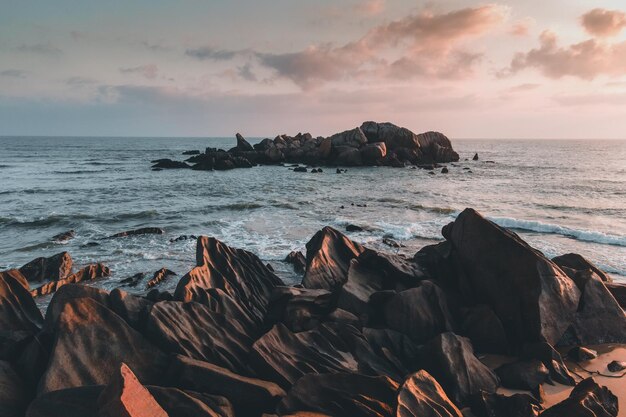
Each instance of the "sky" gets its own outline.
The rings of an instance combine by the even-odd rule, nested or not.
[[[453,138],[626,138],[626,2],[619,0],[505,0],[487,3],[469,0],[418,1],[414,0],[273,0],[107,0],[0,0],[0,135],[89,136],[230,136],[237,132],[253,137],[310,132],[317,137],[353,128],[367,120],[388,121],[418,132],[438,130]]]

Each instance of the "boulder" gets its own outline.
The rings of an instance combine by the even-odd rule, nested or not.
[[[419,287],[391,294],[378,303],[373,296],[370,303],[374,304],[373,309],[380,312],[384,322],[383,327],[408,335],[415,343],[423,343],[435,336],[442,333],[454,330],[453,320],[448,308],[445,294],[438,286],[429,281],[423,281]]]
[[[306,271],[302,283],[304,287],[308,288],[332,290],[337,288],[344,284],[348,277],[348,271],[351,260],[359,256],[366,249],[359,244],[352,241],[336,230],[328,226],[316,233],[306,245]]]
[[[5,417],[23,417],[31,395],[26,390],[24,385],[20,377],[12,367],[10,363],[4,361],[0,361],[0,416]]]
[[[548,370],[541,361],[536,359],[532,360],[520,361],[502,365],[494,371],[500,380],[502,386],[506,388],[524,390],[534,390],[549,379],[550,374]]]
[[[549,372],[550,380],[566,385],[575,386],[575,381],[573,375],[570,373],[561,356],[552,346],[547,343],[533,343],[523,346],[520,357],[523,359],[536,359],[542,362]]]
[[[102,385],[108,383],[118,370],[119,365],[123,362],[129,365],[141,380],[150,383],[157,383],[161,381],[168,361],[166,356],[126,323],[123,319],[101,304],[89,298],[77,298],[66,303],[55,325],[55,336],[47,368],[40,381],[39,394],[62,389],[90,385]]]
[[[396,417],[463,417],[462,413],[450,400],[443,389],[439,384],[428,372],[422,370],[409,376],[405,381],[398,392]]]
[[[364,229],[361,227],[357,225],[352,224],[348,224],[345,229],[348,232],[362,232]]]
[[[624,309],[626,308],[626,284],[610,283],[606,282],[605,285],[621,307]]]
[[[119,371],[114,374],[111,381],[103,390],[100,394],[97,401],[98,413],[98,417],[169,417],[167,413],[159,404],[146,388],[139,382],[134,374],[126,364],[122,363]]]
[[[26,331],[37,332],[43,323],[43,318],[32,297],[28,290],[24,287],[29,285],[23,276],[17,271],[0,272],[0,332]]]
[[[476,154],[473,156],[472,160],[476,161],[480,159],[479,158],[478,153],[474,153]]]
[[[216,170],[222,171],[229,170],[236,168],[235,162],[231,159],[230,158],[228,159],[216,159],[213,169]]]
[[[368,121],[361,124],[361,129],[369,143],[376,143],[381,142],[385,143],[387,149],[394,150],[398,148],[403,148],[416,149],[420,147],[417,136],[412,132],[405,128],[399,127],[391,123],[379,123]]]
[[[437,132],[425,132],[427,133],[418,134],[417,139],[421,149],[425,154],[430,156],[434,162],[439,162],[443,163],[448,162],[455,162],[459,160],[459,155],[452,149],[452,145],[449,139],[441,133]]]
[[[482,392],[471,398],[471,412],[477,417],[534,417],[538,416],[542,409],[538,401],[528,394],[514,394],[509,396],[493,393],[488,393]]]
[[[183,150],[182,155],[199,155],[201,153],[200,150],[189,150],[188,151],[184,151]]]
[[[369,141],[361,129],[357,127],[357,128],[332,135],[330,138],[330,141],[333,147],[346,147],[359,148],[364,145]]]
[[[132,230],[122,232],[109,236],[109,238],[114,238],[134,236],[148,234],[163,234],[164,230],[160,228],[154,227],[146,227],[138,229]]]
[[[626,343],[626,314],[607,288],[601,278],[590,269],[577,271],[572,277],[582,294],[574,319],[570,326],[559,342],[559,344],[568,346],[580,344],[588,345],[610,343]]]
[[[98,263],[99,264],[88,265],[88,266],[69,276],[64,279],[50,282],[32,290],[31,293],[33,297],[41,296],[53,293],[67,284],[78,283],[95,279],[110,276],[110,269],[105,264]]]
[[[626,362],[622,361],[614,361],[616,360],[612,361],[607,365],[607,369],[611,372],[618,372],[623,371],[626,367]]]
[[[567,355],[568,359],[578,363],[581,362],[586,362],[598,358],[598,353],[594,350],[580,346],[576,346],[568,351]]]
[[[560,268],[531,247],[514,233],[500,227],[488,220],[472,209],[465,209],[454,222],[446,226],[443,231],[444,237],[452,243],[456,265],[464,274],[465,297],[476,300],[491,307],[500,320],[506,333],[509,347],[514,350],[519,349],[524,343],[543,342],[554,344],[559,341],[575,317],[581,293],[572,280],[562,272]]]
[[[341,372],[341,373],[321,375],[315,374],[306,375],[299,379],[293,386],[286,397],[279,403],[278,410],[280,416],[300,411],[311,411],[336,416],[367,417],[392,417],[396,415],[395,408],[398,384],[389,378],[382,376],[370,376]]]
[[[386,375],[395,380],[401,379],[400,375],[395,374],[393,365],[385,359],[378,356],[372,349],[360,331],[352,326],[341,323],[324,323],[315,329],[298,333],[293,333],[285,326],[279,323],[254,343],[251,358],[255,370],[285,388],[291,387],[302,375],[314,373],[356,372],[366,375]]]
[[[291,251],[287,256],[284,261],[292,265],[296,273],[304,273],[306,266],[306,259],[303,254],[299,251]]]
[[[196,359],[216,364],[238,372],[247,372],[247,356],[253,341],[246,333],[245,328],[239,324],[236,320],[227,318],[224,314],[214,312],[209,307],[195,302],[185,303],[173,301],[164,301],[155,304],[150,311],[146,325],[145,335],[165,352],[180,354]]]
[[[359,166],[363,164],[361,153],[357,148],[346,147],[337,148],[337,155],[335,159],[335,164],[342,166]]]
[[[258,415],[262,412],[273,412],[276,405],[286,394],[279,386],[271,382],[239,375],[219,366],[178,355],[173,360],[168,373],[168,379],[184,389],[224,396],[232,402],[237,412],[243,415]]]
[[[114,289],[109,295],[110,308],[119,316],[125,320],[128,324],[136,330],[143,332],[150,310],[154,303],[146,298],[133,295],[119,289]]]
[[[374,165],[380,163],[387,154],[387,148],[385,142],[379,142],[377,143],[372,143],[368,144],[361,148],[361,159],[365,165]]]
[[[68,241],[74,238],[76,234],[74,230],[68,230],[70,231],[63,232],[53,236],[52,240],[57,243],[63,243]]]
[[[73,260],[68,252],[63,252],[47,258],[43,257],[37,258],[23,266],[19,269],[23,276],[30,282],[54,281],[66,278],[71,272],[73,264]]]
[[[590,261],[585,258],[581,255],[573,253],[569,253],[563,255],[552,258],[552,261],[564,270],[571,269],[576,271],[580,271],[590,269],[596,274],[600,277],[603,282],[612,282],[611,277],[603,271],[598,268]]]
[[[334,307],[333,294],[326,290],[289,287],[275,287],[272,293],[266,317],[266,322],[273,324],[280,322],[287,326],[292,332],[298,332],[312,329],[324,321]]]
[[[419,348],[409,337],[403,334],[389,329],[369,328],[363,328],[362,332],[372,350],[378,355],[384,358],[394,365],[397,375],[407,375],[419,369],[420,365]]]
[[[165,279],[170,276],[174,276],[178,275],[174,272],[166,268],[161,268],[160,270],[156,271],[146,285],[147,288],[151,288],[155,286]]]
[[[255,150],[263,152],[270,148],[274,146],[274,144],[272,140],[268,138],[265,138],[260,142],[252,146]]]
[[[608,388],[598,385],[593,378],[587,378],[576,385],[576,386],[571,392],[568,398],[544,411],[540,417],[563,417],[567,416],[596,417],[618,417],[618,399]]]
[[[54,295],[48,305],[45,316],[45,329],[52,331],[59,317],[68,303],[74,299],[83,298],[89,298],[110,309],[109,293],[104,290],[79,284],[68,284],[59,289]]]
[[[350,312],[367,321],[370,311],[369,301],[371,296],[375,293],[383,290],[385,277],[383,274],[378,271],[369,268],[357,259],[351,259],[347,279],[343,286],[339,290],[338,306],[343,309]]]
[[[239,151],[253,151],[254,149],[252,145],[247,141],[244,138],[241,134],[237,133],[236,136],[237,142],[236,149]]]
[[[427,343],[422,354],[422,361],[424,369],[430,373],[442,386],[451,399],[459,406],[467,404],[471,396],[484,391],[490,393],[495,392],[498,386],[498,377],[475,356],[469,339],[448,332],[439,335]]]
[[[461,309],[460,322],[461,334],[469,338],[475,350],[482,353],[504,354],[507,353],[507,340],[505,331],[500,320],[491,308],[486,305],[478,305]]]
[[[257,256],[245,250],[232,248],[214,238],[202,236],[197,239],[196,260],[198,266],[179,281],[174,294],[176,300],[188,302],[195,299],[198,292],[193,288],[197,287],[202,289],[219,288],[245,307],[248,313],[259,323],[263,321],[271,293],[274,287],[284,284],[273,272],[269,270]]]
[[[152,169],[185,169],[191,167],[187,163],[173,160],[165,158],[160,160],[152,161],[153,164]]]

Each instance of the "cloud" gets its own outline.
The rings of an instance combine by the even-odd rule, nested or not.
[[[495,5],[486,5],[478,7],[462,9],[442,14],[424,12],[375,27],[358,40],[339,46],[329,44],[313,45],[301,51],[281,54],[271,53],[256,53],[261,64],[275,71],[278,76],[289,79],[304,89],[314,88],[325,82],[351,78],[358,78],[369,75],[383,75],[406,78],[424,76],[447,78],[458,78],[470,74],[474,65],[480,61],[483,55],[455,49],[465,40],[484,34],[507,18],[508,9]],[[401,57],[388,58],[395,54]]]
[[[119,72],[126,74],[140,74],[148,79],[155,79],[158,74],[158,69],[157,65],[153,64],[146,64],[148,65],[143,65],[135,67],[119,68]]]
[[[525,53],[517,53],[511,63],[510,67],[500,72],[499,76],[508,76],[529,68],[535,68],[549,78],[557,79],[566,76],[572,76],[587,80],[591,80],[601,75],[619,76],[626,74],[626,42],[622,42],[613,44],[591,39],[575,44],[563,47],[558,45],[558,39],[555,33],[550,31],[544,31],[540,37],[540,46]]]
[[[541,86],[540,84],[532,83],[523,83],[525,84],[520,84],[509,88],[506,92],[513,93],[517,93],[530,91],[535,90]]]
[[[384,12],[386,5],[386,0],[365,0],[354,7],[355,11],[360,14],[369,17],[376,16]]]
[[[213,47],[207,46],[202,47],[189,49],[185,50],[185,55],[201,60],[225,61],[230,60],[236,57],[241,51],[238,51],[219,49]]]
[[[75,77],[70,77],[65,80],[65,82],[68,86],[79,87],[98,84],[97,83],[97,81],[93,79],[87,78],[86,77],[74,76]]]
[[[518,21],[514,23],[509,32],[511,35],[519,37],[525,37],[530,34],[530,30],[534,23],[534,20],[530,18],[526,18]]]
[[[6,69],[8,70],[4,70],[0,71],[0,76],[4,77],[19,78],[26,78],[26,76],[27,72],[23,70],[13,69]]]
[[[49,43],[40,43],[38,44],[23,44],[15,48],[18,52],[35,54],[52,56],[56,56],[61,55],[63,51],[57,47]]]
[[[593,36],[604,37],[614,36],[620,33],[626,26],[626,13],[618,10],[609,10],[598,8],[596,8],[584,14],[581,18],[581,22],[586,31]]]

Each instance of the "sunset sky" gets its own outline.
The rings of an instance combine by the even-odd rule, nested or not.
[[[626,5],[624,0],[513,0],[488,3],[466,0],[426,2],[405,0],[303,1],[206,0],[0,1],[0,135],[173,136],[230,136],[238,131],[247,136],[266,136],[303,131],[322,136],[356,126],[365,120],[390,121],[416,131],[439,130],[454,138],[626,138]]]

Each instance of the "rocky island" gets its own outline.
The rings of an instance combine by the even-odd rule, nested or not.
[[[306,245],[306,254],[294,252],[288,258],[303,268],[301,285],[288,286],[254,254],[206,236],[197,237],[196,266],[180,278],[173,294],[157,288],[170,275],[167,270],[157,271],[144,293],[131,294],[119,288],[109,292],[85,284],[109,274],[105,265],[93,265],[74,273],[70,254],[37,259],[21,268],[0,272],[0,415],[13,417],[296,416],[405,417],[517,417],[618,416],[618,397],[584,370],[597,354],[589,346],[626,342],[625,289],[580,255],[568,254],[550,260],[511,231],[498,226],[468,208],[442,230],[444,242],[424,247],[412,257],[375,251],[328,227],[317,232]],[[55,293],[43,316],[33,297],[46,293]],[[619,378],[626,364],[614,362],[600,374]],[[553,406],[543,391],[554,384],[563,395]]]
[[[450,140],[440,132],[430,132],[416,134],[405,128],[399,127],[391,123],[379,123],[368,121],[359,127],[326,137],[314,137],[308,133],[300,133],[295,136],[280,135],[272,140],[268,138],[264,139],[258,144],[252,145],[238,133],[236,146],[228,150],[207,148],[203,154],[198,151],[186,151],[184,155],[192,155],[185,162],[168,159],[152,160],[154,170],[166,169],[189,168],[196,170],[227,170],[237,168],[249,168],[255,165],[276,165],[284,163],[294,163],[315,166],[380,166],[403,167],[407,165],[415,165],[431,169],[438,163],[454,162],[459,160],[459,156],[453,149]]]

